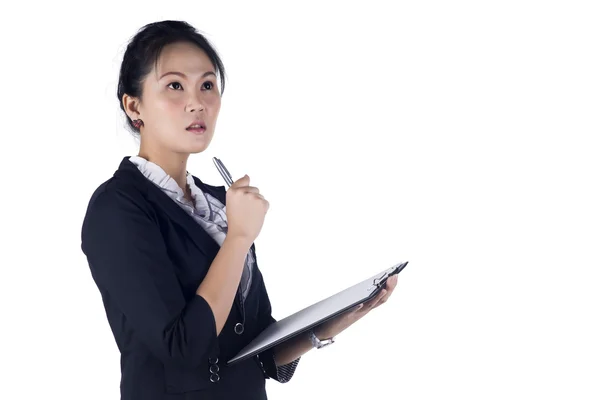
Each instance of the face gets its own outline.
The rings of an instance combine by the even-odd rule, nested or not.
[[[141,145],[148,151],[154,153],[158,151],[185,154],[204,152],[212,140],[221,103],[221,99],[217,84],[216,71],[207,55],[195,45],[186,43],[175,43],[164,47],[157,64],[143,82],[142,100],[128,98],[125,108],[132,119],[142,118],[143,125],[140,129]],[[202,120],[206,129],[203,133],[185,129],[196,120]]]

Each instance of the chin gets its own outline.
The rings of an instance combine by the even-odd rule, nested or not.
[[[200,142],[193,143],[188,146],[185,147],[187,147],[186,152],[190,153],[191,154],[195,154],[200,153],[204,151],[209,147],[210,141],[205,142],[203,141],[198,141]]]
[[[187,153],[192,154],[197,154],[202,152],[205,151],[208,146],[203,146],[202,148],[196,147],[193,148],[187,151]]]
[[[211,142],[213,136],[211,131],[209,135],[203,134],[202,136],[194,137],[189,136],[177,139],[172,143],[174,147],[178,153],[182,153],[195,154],[200,153],[206,150]]]

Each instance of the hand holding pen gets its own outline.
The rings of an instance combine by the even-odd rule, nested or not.
[[[226,194],[226,212],[228,223],[228,236],[239,237],[243,238],[251,243],[257,238],[263,226],[265,217],[270,205],[268,201],[261,195],[257,187],[249,186],[250,180],[249,176],[245,175],[236,181],[233,180],[229,172],[218,158],[212,157],[215,165],[229,187]]]

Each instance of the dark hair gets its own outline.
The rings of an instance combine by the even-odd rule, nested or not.
[[[220,79],[222,96],[225,86],[225,67],[216,51],[206,38],[187,22],[168,20],[148,24],[141,28],[130,41],[124,54],[120,70],[117,95],[121,109],[126,112],[122,101],[124,93],[142,99],[142,83],[145,78],[157,64],[163,48],[168,45],[177,42],[188,42],[196,45],[205,52],[211,61]],[[134,134],[139,134],[139,129],[134,126],[131,120],[126,114],[127,125]]]

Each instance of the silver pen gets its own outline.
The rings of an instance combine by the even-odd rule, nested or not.
[[[213,157],[213,160],[216,167],[228,186],[229,188],[233,184],[233,180],[230,173],[224,165],[221,160],[216,157]]]

